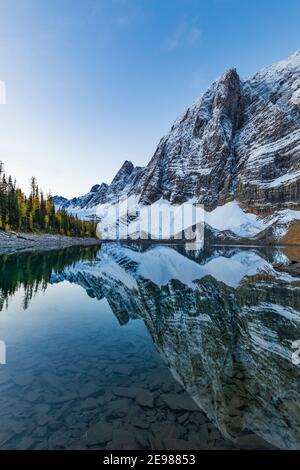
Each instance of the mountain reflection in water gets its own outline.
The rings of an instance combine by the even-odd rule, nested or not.
[[[163,449],[184,448],[261,448],[300,449],[300,397],[299,366],[292,363],[293,341],[300,340],[300,281],[275,269],[276,264],[287,262],[289,250],[222,247],[206,247],[201,250],[185,250],[184,246],[142,245],[123,245],[113,243],[97,248],[73,248],[56,252],[19,254],[2,257],[0,263],[0,282],[3,332],[6,326],[6,315],[17,310],[13,300],[22,289],[23,306],[31,310],[30,298],[41,289],[45,292],[40,315],[50,313],[47,290],[62,287],[67,309],[70,284],[82,287],[102,312],[104,300],[122,327],[114,326],[110,335],[98,330],[93,331],[94,345],[83,346],[82,354],[87,347],[104,347],[90,361],[88,353],[80,370],[68,360],[73,338],[65,352],[55,352],[64,358],[56,376],[49,373],[48,386],[66,398],[57,401],[30,379],[30,374],[37,374],[36,357],[31,351],[37,346],[31,346],[26,379],[15,377],[9,366],[0,366],[0,389],[2,397],[0,417],[4,424],[0,437],[1,448],[78,448],[144,448]],[[142,319],[163,362],[157,357],[143,335],[136,342],[127,327],[141,324],[129,321]],[[29,397],[23,406],[18,403],[18,416],[11,412],[18,399],[11,391],[10,381],[24,389]],[[63,380],[66,370],[79,376],[79,388],[72,390]],[[32,411],[39,408],[39,436],[29,427],[23,429],[28,418],[34,429]],[[118,353],[127,357],[125,366],[112,364],[109,358]],[[128,349],[120,351],[122,339],[117,346],[120,331],[127,331]],[[62,313],[60,326],[67,336],[72,334],[71,326]],[[165,363],[173,375],[164,385],[162,377],[164,373]],[[83,315],[88,315],[89,302],[75,306]],[[14,424],[18,432],[12,432],[11,420]],[[85,372],[90,380],[81,379]],[[167,422],[162,433],[161,422]],[[100,369],[105,362],[105,375]],[[113,370],[116,380],[109,375]]]

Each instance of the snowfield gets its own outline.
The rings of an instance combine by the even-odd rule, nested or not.
[[[99,239],[125,239],[129,236],[133,238],[139,234],[149,234],[152,239],[167,239],[190,227],[194,224],[205,223],[217,230],[222,231],[230,230],[239,237],[254,237],[263,230],[274,224],[282,225],[274,229],[279,240],[286,233],[289,223],[295,220],[300,220],[300,211],[288,209],[276,212],[270,216],[260,217],[242,210],[237,201],[232,201],[218,207],[210,212],[204,210],[202,205],[195,205],[193,210],[194,199],[178,206],[172,205],[167,201],[162,199],[150,206],[140,205],[136,196],[132,196],[118,204],[102,204],[90,209],[82,209],[78,207],[74,207],[69,211],[80,218],[87,219],[93,218],[99,221],[97,232]],[[134,221],[128,220],[127,214],[136,216]],[[185,217],[181,216],[186,208]]]
[[[194,224],[205,223],[220,231],[230,230],[239,237],[253,237],[263,230],[275,223],[285,224],[286,228],[291,221],[296,220],[300,220],[300,211],[284,210],[267,217],[260,217],[254,214],[244,212],[236,201],[232,201],[218,207],[210,212],[204,210],[202,206],[196,206],[194,212],[190,209],[185,213],[188,215],[182,218],[182,211],[186,207],[190,207],[193,203],[192,199],[186,204],[179,206],[173,206],[167,201],[161,200],[153,205],[147,206],[140,206],[134,197],[130,206],[131,210],[138,214],[136,220],[127,223],[127,219],[121,211],[121,216],[116,221],[116,205],[106,205],[97,207],[97,215],[101,220],[98,225],[98,233],[100,238],[106,239],[114,239],[118,238],[116,225],[118,221],[122,227],[119,238],[127,238],[127,232],[129,236],[140,233],[145,233],[150,234],[152,239],[169,239],[171,235],[177,234],[181,230],[185,230]],[[154,212],[154,205],[156,208],[158,204],[161,215],[161,219],[157,216],[149,220],[149,213]],[[171,213],[174,213],[174,229],[170,230]],[[277,234],[284,235],[285,231],[285,227],[281,227],[281,232]]]

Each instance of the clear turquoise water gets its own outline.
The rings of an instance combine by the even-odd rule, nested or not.
[[[299,369],[286,354],[292,353],[290,343],[299,333],[299,288],[289,279],[250,279],[248,275],[236,278],[238,250],[234,256],[234,287],[228,278],[228,285],[217,278],[221,268],[219,250],[207,254],[185,253],[180,249],[166,247],[143,260],[146,252],[157,247],[131,248],[119,246],[100,250],[78,248],[45,254],[31,253],[0,257],[1,274],[2,310],[0,314],[0,339],[6,344],[6,364],[0,366],[0,449],[70,449],[74,448],[121,449],[174,449],[263,447],[297,448],[299,442]],[[187,270],[185,276],[212,261],[219,260],[214,276],[203,274],[196,289],[176,278],[161,286],[156,278],[167,261],[174,274],[174,251],[176,264],[180,258],[180,270]],[[228,258],[228,271],[233,259],[229,252],[222,253],[222,260]],[[272,255],[259,255],[263,263],[271,263]],[[258,289],[263,291],[261,300],[257,301]],[[282,311],[274,314],[274,305],[278,305]],[[242,255],[241,266],[247,263]],[[150,270],[147,278],[145,264]],[[236,295],[236,304],[231,300]]]

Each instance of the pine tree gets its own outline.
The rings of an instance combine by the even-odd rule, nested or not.
[[[18,186],[11,176],[6,177],[4,170],[3,164],[0,160],[0,230],[12,230],[28,232],[46,232],[72,236],[95,236],[96,225],[92,222],[81,221],[75,216],[70,215],[64,210],[56,211],[51,195],[48,194],[46,200],[43,193],[39,188],[35,177],[32,177],[30,183],[30,193],[28,198]]]

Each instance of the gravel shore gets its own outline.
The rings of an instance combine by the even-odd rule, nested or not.
[[[80,237],[69,237],[61,235],[43,234],[20,233],[0,231],[0,253],[13,253],[18,251],[37,250],[50,250],[79,245],[83,245],[87,246],[91,245],[102,244],[97,238]]]

